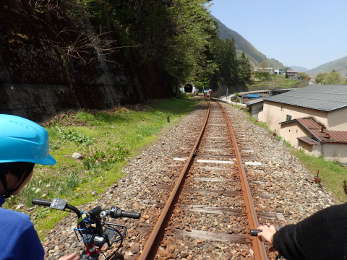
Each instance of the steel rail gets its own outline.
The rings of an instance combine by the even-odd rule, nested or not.
[[[163,224],[166,222],[169,212],[172,208],[173,203],[179,193],[179,190],[184,181],[186,175],[190,168],[206,128],[210,113],[210,101],[208,104],[208,109],[206,113],[205,121],[198,137],[185,165],[176,181],[175,185],[169,196],[153,229],[148,239],[147,240],[143,250],[141,254],[138,259],[141,260],[151,259],[155,257],[152,256],[154,248],[158,242],[158,236],[163,228]]]
[[[246,206],[246,209],[249,226],[250,229],[256,229],[259,225],[258,219],[256,213],[248,181],[247,182],[246,172],[242,162],[241,156],[236,139],[235,131],[231,123],[231,119],[229,117],[226,113],[224,108],[218,101],[217,103],[221,108],[223,115],[228,127],[229,137],[230,140],[233,145],[234,150],[236,158],[236,164],[239,170],[242,191]],[[268,259],[265,247],[263,243],[261,242],[259,238],[255,237],[250,237],[252,245],[254,252],[254,259],[259,260],[266,260]]]

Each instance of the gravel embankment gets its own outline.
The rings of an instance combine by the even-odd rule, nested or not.
[[[140,252],[143,246],[143,242],[159,214],[169,190],[175,179],[182,163],[172,161],[172,157],[183,157],[182,153],[194,142],[202,122],[201,118],[205,111],[202,106],[180,121],[177,125],[163,131],[161,137],[152,145],[146,148],[137,156],[131,159],[124,170],[126,176],[100,196],[98,200],[82,207],[84,209],[89,209],[97,205],[105,208],[116,205],[124,209],[142,212],[142,218],[138,220],[121,220],[128,228],[128,234],[122,250],[126,259],[134,259]],[[296,222],[316,211],[335,203],[331,195],[312,181],[313,177],[283,145],[264,129],[254,125],[246,119],[246,115],[242,112],[229,106],[225,105],[234,121],[237,135],[242,138],[241,151],[254,150],[248,154],[242,153],[246,156],[246,161],[253,161],[262,162],[261,166],[247,166],[247,171],[250,179],[251,187],[255,192],[255,202],[258,208],[264,205],[263,212],[264,217],[267,212],[274,213],[277,218],[274,222],[279,225]],[[82,244],[77,241],[73,232],[76,221],[73,216],[69,216],[59,223],[49,234],[44,243],[47,259],[57,259],[62,255],[80,250]],[[271,223],[271,219],[260,217],[261,222],[267,221]]]
[[[336,203],[332,195],[313,181],[314,175],[307,170],[296,157],[292,155],[287,147],[280,141],[265,129],[255,125],[247,119],[247,115],[242,111],[228,105],[224,105],[228,110],[233,122],[237,137],[240,138],[241,149],[244,162],[248,161],[253,162],[260,162],[261,166],[246,166],[252,190],[257,190],[253,196],[258,208],[261,208],[264,204],[262,212],[264,216],[268,214],[268,218],[260,216],[260,222],[274,222],[279,225],[295,223],[317,211]],[[275,220],[271,221],[271,216],[276,216]]]
[[[204,106],[200,106],[193,112],[185,117],[176,125],[168,129],[164,129],[160,137],[153,145],[147,147],[135,157],[129,160],[128,164],[122,171],[127,174],[116,184],[111,187],[94,202],[83,206],[82,209],[87,210],[99,205],[105,208],[115,205],[125,210],[141,212],[142,216],[140,220],[122,220],[116,222],[128,226],[128,235],[124,243],[122,250],[126,259],[135,259],[142,248],[144,238],[150,231],[160,213],[160,210],[163,206],[171,186],[174,182],[175,178],[179,171],[181,162],[173,162],[172,158],[178,156],[185,156],[181,153],[194,144],[196,135],[200,130],[201,124],[203,123],[201,119],[206,110]],[[76,220],[72,214],[59,223],[49,234],[44,243],[47,259],[57,259],[61,256],[74,252],[78,252],[81,248],[81,243],[77,241],[73,231],[75,226]]]

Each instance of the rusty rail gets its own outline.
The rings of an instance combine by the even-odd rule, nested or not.
[[[189,170],[195,156],[203,135],[204,134],[209,117],[210,113],[210,101],[208,104],[208,110],[206,113],[205,121],[202,129],[196,142],[195,143],[194,147],[191,152],[188,159],[177,180],[173,189],[170,194],[168,199],[165,204],[164,208],[162,210],[157,222],[152,231],[148,239],[147,240],[141,255],[137,258],[140,260],[152,259],[151,255],[154,248],[158,242],[158,237],[163,227],[166,220],[167,220],[168,214],[172,207],[173,203],[179,192],[180,187],[184,181],[186,174]]]
[[[234,150],[236,158],[236,163],[239,169],[242,191],[246,206],[246,209],[249,226],[250,229],[255,229],[259,224],[256,213],[253,200],[251,194],[250,188],[247,179],[245,169],[242,162],[241,156],[236,139],[235,131],[232,125],[229,117],[226,113],[224,108],[221,104],[217,102],[221,108],[223,115],[228,127],[229,136],[230,140],[233,145]],[[254,252],[254,258],[257,260],[266,260],[268,259],[264,245],[259,238],[255,237],[250,237],[252,245]]]

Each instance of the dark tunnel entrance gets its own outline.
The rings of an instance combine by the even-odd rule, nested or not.
[[[186,84],[184,88],[185,93],[192,93],[193,92],[193,88],[192,84]]]

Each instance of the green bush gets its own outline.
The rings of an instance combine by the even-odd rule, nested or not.
[[[77,144],[84,145],[88,145],[92,144],[92,139],[72,129],[64,129],[66,128],[56,126],[55,129],[60,139],[64,141],[69,141],[73,142]]]

